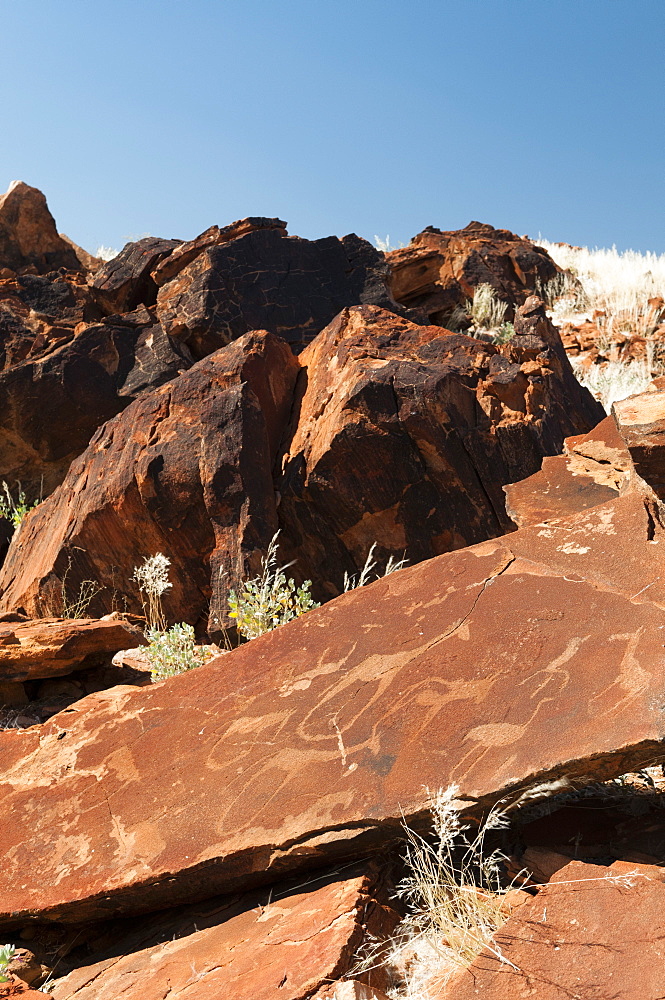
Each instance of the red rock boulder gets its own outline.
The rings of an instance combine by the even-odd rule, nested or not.
[[[280,497],[279,515],[285,557],[298,559],[299,571],[316,580],[321,598],[333,596],[340,590],[344,574],[358,571],[374,541],[378,559],[405,556],[411,563],[511,531],[514,525],[505,511],[504,485],[527,477],[539,470],[543,456],[560,452],[565,436],[589,430],[603,415],[602,407],[575,380],[554,329],[547,328],[548,342],[532,337],[524,350],[518,343],[502,348],[431,326],[419,326],[374,306],[356,306],[342,312],[299,357],[304,368],[278,486]]]
[[[0,196],[0,269],[9,269],[16,273],[24,273],[27,269],[34,273],[43,274],[62,268],[81,271],[81,265],[72,246],[59,236],[55,222],[48,208],[45,196],[39,190],[20,181],[13,181],[5,195]]]
[[[10,548],[0,579],[3,608],[39,616],[53,591],[60,592],[64,578],[69,592],[75,596],[84,582],[92,580],[103,588],[90,609],[101,615],[126,600],[129,611],[142,611],[133,569],[159,551],[170,558],[172,587],[163,598],[168,621],[206,622],[212,600],[215,614],[226,591],[257,566],[278,526],[272,472],[281,433],[290,411],[299,364],[284,341],[264,332],[254,332],[198,364],[171,382],[139,397],[95,435],[86,451],[73,463],[61,487],[27,517]]]
[[[560,270],[544,249],[525,237],[519,237],[507,230],[497,230],[486,224],[471,222],[466,228],[456,231],[444,231],[429,227],[412,239],[408,246],[386,254],[391,270],[390,289],[395,299],[403,305],[423,309],[431,322],[445,326],[456,309],[473,299],[474,289],[481,284],[488,284],[493,288],[499,301],[507,303],[506,319],[512,319],[515,307],[553,278]]]

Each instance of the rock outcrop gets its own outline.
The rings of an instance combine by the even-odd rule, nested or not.
[[[10,184],[7,192],[0,197],[0,269],[7,269],[18,274],[28,272],[44,274],[62,268],[80,271],[81,265],[72,246],[58,235],[55,222],[48,208],[45,196],[38,190],[18,180]]]
[[[128,243],[119,254],[103,265],[89,280],[90,287],[95,300],[106,313],[122,313],[133,310],[140,305],[151,306],[155,304],[157,293],[157,287],[151,277],[151,270],[183,242],[179,240],[169,240],[152,237],[146,237],[134,242]]]
[[[297,558],[305,576],[316,574],[322,597],[338,594],[344,573],[358,570],[374,541],[378,558],[405,554],[412,563],[513,530],[501,488],[539,470],[543,456],[559,453],[565,436],[591,428],[603,415],[602,408],[575,381],[555,330],[546,319],[539,299],[518,310],[515,341],[502,348],[432,326],[419,326],[372,306],[353,307],[341,313],[299,357],[304,368],[279,485],[282,540],[287,558]],[[533,314],[538,316],[537,333],[533,331]]]
[[[82,456],[73,463],[62,486],[27,517],[10,548],[2,573],[4,606],[38,615],[52,590],[59,590],[67,571],[67,585],[75,594],[84,580],[95,580],[102,588],[91,608],[102,615],[125,597],[130,610],[142,610],[137,585],[131,580],[135,567],[157,552],[169,555],[172,586],[163,599],[169,621],[187,620],[205,626],[212,599],[257,567],[278,525],[272,475],[282,428],[288,419],[299,364],[284,341],[262,331],[247,335],[199,363],[178,378],[136,399],[123,413],[100,429]]]
[[[220,236],[204,234],[180,251],[182,263],[196,250],[196,256],[160,288],[157,300],[157,315],[169,336],[183,340],[197,359],[212,352],[253,329],[265,329],[284,338],[296,352],[301,350],[346,306],[366,302],[404,312],[387,291],[388,270],[383,255],[368,243],[353,234],[342,239],[332,237],[311,241],[287,235],[281,220],[258,220],[248,233],[244,231],[253,220],[242,220]],[[170,270],[166,264],[154,274],[160,282]],[[258,226],[264,222],[276,225]]]
[[[408,246],[391,251],[386,255],[391,271],[390,288],[395,299],[404,305],[424,310],[430,322],[445,326],[456,310],[465,308],[468,301],[473,299],[474,289],[483,284],[491,285],[499,301],[507,303],[506,319],[511,320],[516,306],[524,303],[528,296],[540,290],[561,271],[544,249],[525,237],[519,237],[507,230],[496,230],[491,226],[472,221],[466,228],[456,231],[444,231],[429,227],[412,239]]]
[[[402,818],[417,828],[427,814],[425,786],[458,785],[460,806],[474,812],[502,798],[515,803],[538,796],[538,789],[568,788],[625,773],[662,757],[663,717],[662,630],[665,626],[665,588],[658,555],[665,533],[654,513],[648,484],[636,482],[616,500],[565,518],[554,528],[536,526],[410,567],[337,600],[196,670],[145,689],[121,688],[85,698],[35,732],[0,733],[0,755],[4,784],[0,819],[2,923],[22,925],[37,909],[41,919],[77,922],[158,908],[270,881],[287,873],[361,856],[399,840]],[[18,874],[39,869],[39,884]]]
[[[225,996],[240,1000],[271,1000],[275,997],[298,1000],[314,995],[348,973],[361,947],[392,930],[398,918],[387,901],[388,884],[376,865],[366,864],[339,876],[319,875],[310,886],[295,888],[284,885],[248,896],[224,898],[136,921],[131,929],[118,928],[109,957],[102,956],[58,980],[51,995],[57,1000],[109,1000],[121,995],[128,1000],[160,1000],[166,992],[174,1000],[186,996],[188,1000]],[[382,984],[380,969],[369,974],[369,981]]]
[[[34,342],[25,359],[18,358],[0,374],[0,479],[5,479],[14,490],[16,480],[20,481],[30,501],[50,492],[62,481],[73,459],[82,453],[99,426],[119,412],[148,387],[163,384],[191,365],[187,355],[174,347],[150,313],[145,309],[136,314],[110,318],[105,323],[87,324],[75,334],[71,329],[63,331],[62,342],[51,342],[52,330],[40,351]]]
[[[98,580],[105,589],[94,612],[109,612],[113,593],[124,596],[131,611],[139,612],[138,595],[128,582],[142,558],[161,551],[173,560],[177,581],[167,599],[171,619],[204,625],[202,615],[209,602],[218,624],[225,624],[226,596],[246,574],[255,572],[274,532],[281,528],[281,561],[297,560],[297,576],[314,580],[317,598],[336,596],[343,587],[344,574],[358,572],[375,541],[379,558],[406,556],[410,563],[511,531],[502,486],[537,471],[544,455],[560,451],[565,435],[590,429],[603,410],[574,380],[565,357],[557,353],[556,331],[545,325],[546,338],[529,332],[504,349],[435,327],[423,327],[376,306],[356,306],[342,312],[297,360],[284,341],[264,332],[244,335],[163,387],[145,395],[145,382],[121,389],[141,397],[94,438],[86,452],[72,465],[60,491],[28,517],[0,575],[1,609],[40,613],[44,594],[60,582],[67,565],[74,590],[84,580]],[[74,423],[91,435],[105,395],[101,394]],[[117,373],[104,370],[108,406],[121,408]],[[106,324],[86,329],[67,349],[117,329]],[[7,374],[14,382],[30,373],[20,366]],[[75,384],[90,393],[93,379],[88,375]],[[52,434],[59,428],[55,417],[39,432]],[[50,455],[43,440],[32,452]],[[123,329],[122,345],[132,344]]]

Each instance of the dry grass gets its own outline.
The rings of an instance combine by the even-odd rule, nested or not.
[[[565,322],[580,323],[598,313],[596,320],[609,337],[624,332],[650,336],[658,321],[658,314],[649,301],[659,297],[665,298],[665,254],[639,253],[631,250],[621,253],[614,247],[610,249],[588,249],[553,243],[540,239],[536,243],[545,248],[555,262],[569,273],[559,276],[541,290],[551,310],[553,321],[558,325]]]

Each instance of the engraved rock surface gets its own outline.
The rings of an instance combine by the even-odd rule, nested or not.
[[[118,255],[99,268],[89,280],[92,293],[99,305],[109,313],[122,313],[133,309],[141,304],[149,306],[155,303],[157,288],[150,273],[155,266],[181,244],[181,240],[168,240],[155,237],[146,237],[137,241],[128,243]]]
[[[252,329],[265,329],[284,338],[296,352],[301,350],[347,305],[368,302],[403,311],[391,298],[386,286],[388,271],[382,254],[358,236],[332,237],[311,241],[286,235],[282,228],[261,228],[225,242],[209,246],[160,289],[157,299],[157,314],[167,333],[186,342],[195,357],[199,358],[221,347]]]
[[[121,688],[89,696],[45,724],[40,731],[0,733],[3,808],[0,821],[2,923],[21,923],[31,914],[73,922],[162,907],[272,881],[285,874],[360,856],[400,839],[402,816],[412,825],[425,820],[427,798],[423,788],[457,783],[462,804],[472,811],[551,780],[607,779],[662,757],[664,677],[663,673],[664,583],[654,582],[653,561],[665,541],[665,530],[650,526],[641,497],[633,493],[561,524],[561,540],[539,536],[537,526],[430,560],[346,595],[202,667],[148,688]],[[44,874],[38,885],[20,873],[38,868]],[[635,557],[627,572],[624,556],[628,543]]]

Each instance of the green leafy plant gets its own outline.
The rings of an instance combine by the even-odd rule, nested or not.
[[[281,567],[277,566],[278,530],[273,537],[262,561],[261,573],[255,578],[243,582],[238,592],[231,590],[228,597],[229,617],[235,620],[239,634],[250,640],[294,619],[312,609],[321,606],[310,597],[311,580],[306,580],[298,587],[292,578],[288,579],[284,572],[292,563]]]
[[[10,944],[5,945],[0,947],[0,982],[9,982],[9,976],[5,974],[7,969],[14,957],[16,950],[14,946]]]
[[[41,501],[39,499],[30,504],[27,501],[25,492],[22,490],[20,482],[17,481],[18,490],[17,499],[13,497],[7,482],[3,480],[0,492],[0,516],[10,521],[16,531],[19,528],[24,518],[28,512],[38,506]]]
[[[514,337],[515,333],[515,329],[513,323],[509,322],[503,322],[494,335],[493,342],[497,344],[501,344],[506,343]]]
[[[151,667],[152,679],[159,680],[171,677],[201,665],[213,656],[214,652],[208,647],[196,645],[194,629],[191,625],[183,623],[173,625],[170,629],[162,630],[150,628],[145,634],[149,644],[146,651]]]

